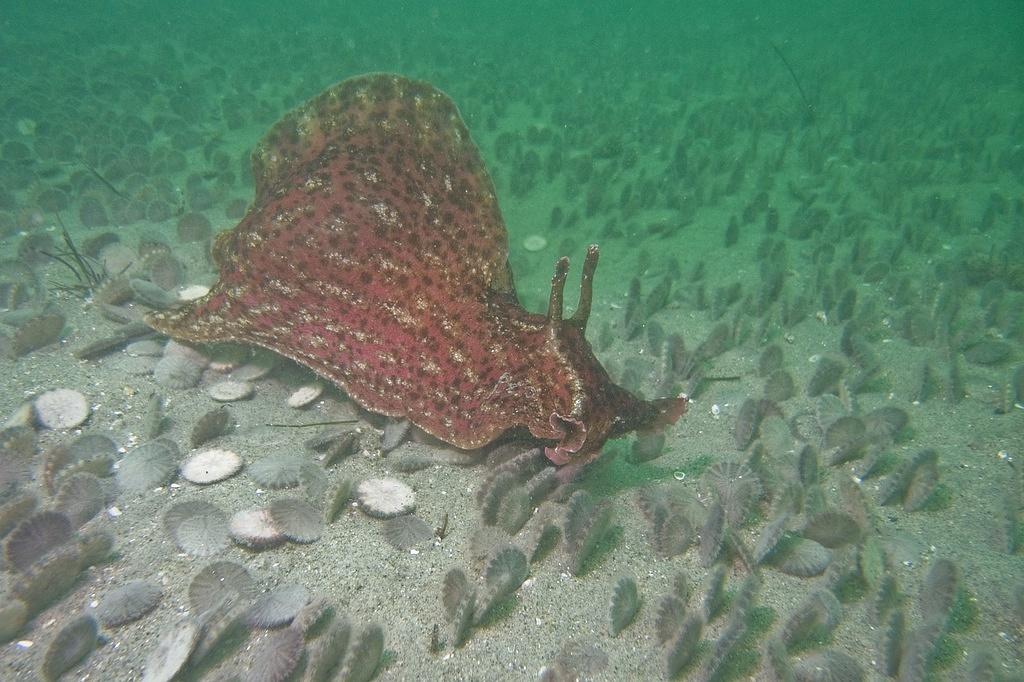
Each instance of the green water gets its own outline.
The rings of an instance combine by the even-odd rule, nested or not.
[[[216,282],[209,240],[238,222],[254,197],[249,154],[275,120],[333,84],[358,74],[388,72],[427,81],[454,100],[493,180],[509,236],[509,259],[523,306],[543,313],[555,260],[570,257],[570,309],[588,243],[602,247],[588,338],[614,380],[648,399],[685,390],[694,401],[656,459],[637,463],[633,437],[609,443],[604,463],[579,484],[612,512],[611,530],[580,578],[567,572],[564,545],[529,567],[531,581],[475,628],[466,646],[455,648],[439,595],[447,571],[459,567],[476,580],[489,549],[472,494],[487,478],[487,468],[438,464],[406,475],[430,527],[450,511],[453,535],[411,556],[383,543],[378,522],[351,512],[317,543],[255,553],[232,546],[215,557],[242,563],[268,585],[301,582],[359,623],[380,622],[386,643],[380,679],[535,679],[542,667],[606,680],[663,679],[671,644],[658,644],[657,612],[680,571],[689,576],[691,616],[717,571],[728,574],[726,606],[708,619],[684,678],[746,679],[772,668],[766,649],[812,590],[829,590],[843,603],[832,633],[794,644],[782,659],[806,672],[827,651],[853,656],[869,679],[884,679],[882,573],[897,584],[909,634],[894,669],[907,679],[1021,679],[1024,583],[1020,560],[1024,421],[1024,5],[1013,0],[976,2],[491,3],[139,2],[7,2],[0,16],[0,287],[4,333],[0,415],[35,434],[26,453],[4,432],[3,504],[30,490],[44,509],[58,504],[43,472],[53,450],[78,434],[28,424],[19,408],[53,387],[82,391],[93,409],[85,430],[106,434],[123,453],[138,445],[149,394],[165,394],[168,436],[188,452],[191,425],[214,404],[205,393],[216,367],[196,386],[178,390],[155,381],[150,364],[119,350],[80,360],[73,353],[119,328],[110,315],[137,315],[145,298],[129,289],[111,312],[62,239],[62,226],[100,278],[125,273],[168,289]],[[103,477],[104,509],[84,530],[110,531],[118,550],[9,632],[0,652],[0,679],[31,679],[60,623],[121,583],[143,577],[165,586],[161,605],[133,625],[103,630],[109,641],[73,670],[78,679],[138,679],[157,638],[186,611],[189,580],[209,559],[186,558],[166,538],[160,520],[172,499],[220,497],[191,485],[134,498]],[[233,411],[239,428],[223,441],[249,458],[300,450],[307,435],[262,426],[298,418],[282,406],[292,390],[313,379],[302,367],[282,365]],[[780,570],[781,558],[751,568],[744,558],[786,509],[792,541],[826,511],[843,513],[858,529],[829,550],[829,568],[807,578]],[[355,411],[337,390],[302,419],[361,418],[371,454],[327,469],[328,482],[394,474],[392,460],[376,457],[378,421]],[[726,509],[733,546],[712,562],[697,545],[672,553],[653,507],[705,537],[717,498]],[[615,638],[608,637],[608,603],[617,577],[634,575],[643,605],[636,621]],[[249,670],[265,636],[258,633],[191,673],[195,677]],[[268,502],[248,479],[235,478],[220,487],[227,513]],[[63,326],[26,351],[17,331],[44,313]],[[875,417],[883,407],[899,410],[908,422],[889,434]],[[154,249],[169,254],[163,269],[139,270],[143,256]],[[801,453],[808,444],[820,452],[820,475],[811,477]],[[940,558],[952,560],[958,579],[928,578]],[[839,378],[815,379],[823,357],[836,359]],[[2,583],[9,598],[24,577],[8,564]],[[572,640],[594,647],[576,657],[557,655]],[[781,349],[781,365],[761,371],[768,347]],[[568,515],[564,499],[541,507],[558,520]],[[227,367],[245,351],[209,351]],[[541,512],[511,541],[524,546]],[[735,483],[739,471],[757,478],[756,490]],[[322,640],[309,634],[304,667]],[[436,622],[443,653],[429,652]]]

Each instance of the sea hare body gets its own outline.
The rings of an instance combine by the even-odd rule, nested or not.
[[[461,448],[479,448],[508,431],[526,431],[547,443],[547,455],[558,464],[581,460],[599,451],[606,439],[636,429],[659,428],[676,420],[686,409],[685,397],[644,402],[611,381],[584,338],[598,253],[594,246],[587,253],[579,304],[572,318],[562,319],[562,297],[569,261],[557,263],[547,315],[532,314],[519,305],[507,260],[508,241],[493,186],[459,113],[449,98],[427,84],[389,75],[369,75],[343,81],[280,120],[252,154],[257,199],[238,227],[219,235],[212,251],[221,276],[207,296],[181,309],[150,314],[146,321],[157,330],[185,342],[236,341],[262,346],[296,361],[341,386],[352,399],[371,411],[407,419],[432,435]]]

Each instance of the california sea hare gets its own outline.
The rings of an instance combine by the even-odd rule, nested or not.
[[[596,454],[607,439],[633,430],[661,428],[676,421],[688,404],[684,396],[646,402],[613,383],[584,337],[591,304],[592,281],[598,258],[597,246],[588,248],[578,306],[571,318],[563,318],[563,292],[569,260],[556,262],[547,315],[529,313],[518,302],[508,261],[507,234],[489,175],[452,100],[432,86],[390,74],[355,77],[332,87],[279,121],[264,138],[251,157],[257,194],[253,206],[235,229],[218,234],[212,251],[221,276],[206,297],[177,310],[151,313],[146,319],[153,329],[189,342],[237,341],[264,347],[296,361],[343,388],[351,398],[370,411],[407,419],[435,437],[463,449],[478,448],[507,433],[528,433],[546,443],[546,454],[554,463],[581,462]]]

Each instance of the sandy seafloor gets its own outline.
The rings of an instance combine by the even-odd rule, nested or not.
[[[646,295],[676,263],[680,270],[667,305],[650,319],[696,348],[721,319],[758,329],[762,318],[738,301],[718,321],[699,305],[691,271],[703,261],[707,291],[739,281],[746,296],[760,291],[764,215],[741,227],[736,244],[725,246],[725,225],[763,190],[779,213],[786,295],[807,297],[804,315],[748,335],[708,363],[707,375],[740,379],[708,382],[669,434],[663,457],[639,466],[624,461],[630,440],[615,444],[619,458],[580,484],[614,508],[611,537],[583,577],[570,576],[559,548],[537,564],[497,621],[475,631],[465,647],[429,652],[433,625],[450,641],[439,595],[446,571],[459,566],[473,579],[483,569],[471,546],[481,520],[473,497],[487,469],[443,463],[398,476],[416,491],[416,513],[433,526],[447,512],[449,535],[410,554],[387,545],[380,522],[351,507],[315,542],[254,553],[232,545],[216,557],[245,565],[262,587],[297,581],[357,621],[382,624],[387,652],[378,679],[535,679],[570,639],[591,643],[607,655],[608,666],[585,677],[597,680],[663,679],[665,662],[655,634],[656,605],[682,570],[699,594],[709,574],[694,548],[675,558],[657,557],[635,495],[644,485],[668,484],[710,503],[711,487],[701,476],[709,461],[745,458],[734,442],[735,419],[743,399],[763,394],[757,359],[769,343],[780,345],[798,391],[779,406],[787,420],[817,405],[803,392],[820,354],[840,355],[841,326],[824,310],[816,277],[823,242],[836,246],[834,265],[857,292],[863,325],[883,370],[855,400],[861,415],[886,404],[905,409],[910,423],[890,449],[898,460],[928,447],[939,451],[940,500],[919,512],[875,505],[881,476],[862,482],[875,534],[886,549],[911,625],[917,625],[918,594],[930,563],[940,556],[954,561],[974,613],[966,627],[949,632],[931,678],[966,679],[970,653],[990,649],[999,675],[1020,675],[1022,652],[1022,558],[1006,553],[1007,499],[1023,494],[1009,460],[1024,457],[1024,409],[995,410],[1024,359],[1022,310],[1024,210],[1019,38],[1010,38],[1020,8],[991,2],[1009,21],[951,12],[928,2],[915,18],[843,11],[794,17],[771,9],[695,16],[636,15],[531,17],[505,10],[464,22],[455,9],[345,17],[274,31],[270,19],[217,10],[209,18],[140,10],[55,26],[43,16],[14,16],[3,45],[16,58],[4,68],[2,139],[32,145],[49,118],[63,126],[79,97],[93,127],[123,106],[153,121],[185,86],[196,108],[178,118],[211,149],[226,153],[235,169],[273,120],[332,82],[366,71],[394,71],[430,80],[455,98],[493,176],[510,234],[510,258],[525,306],[542,311],[552,264],[563,253],[573,259],[566,306],[574,306],[579,267],[587,242],[602,245],[589,337],[611,330],[597,354],[617,379],[631,367],[636,389],[653,398],[662,366],[642,336],[628,341],[622,320],[631,278],[639,277]],[[130,579],[149,579],[164,588],[158,608],[134,623],[102,632],[104,641],[67,679],[140,680],[144,661],[164,630],[188,614],[188,581],[209,561],[182,554],[164,532],[161,515],[171,502],[204,498],[231,513],[296,491],[262,491],[244,472],[225,482],[202,488],[180,480],[143,494],[124,494],[108,479],[109,510],[87,526],[109,530],[118,540],[112,560],[86,570],[70,592],[0,648],[0,680],[33,680],[46,645],[64,620]],[[45,390],[70,387],[87,395],[93,411],[82,431],[107,434],[126,451],[138,444],[145,405],[154,389],[165,397],[169,436],[188,454],[188,433],[199,416],[218,405],[204,391],[220,374],[208,369],[198,387],[179,391],[160,386],[121,350],[84,362],[71,353],[114,329],[89,299],[52,289],[49,303],[67,317],[61,341],[17,358],[0,358],[0,415],[7,416]],[[442,446],[408,443],[384,458],[379,451],[380,419],[369,419],[333,388],[305,411],[286,407],[288,394],[314,377],[283,359],[249,399],[229,406],[238,428],[215,442],[251,461],[280,452],[300,452],[312,430],[266,426],[359,417],[363,448],[326,472],[330,481],[393,475],[392,460],[410,448],[443,454]],[[185,268],[182,285],[215,281],[204,243],[181,244],[176,219],[83,227],[73,164],[17,159],[0,143],[4,172],[18,174],[27,162],[37,172],[24,187],[6,182],[2,257],[13,259],[27,234],[57,234],[53,215],[37,206],[42,189],[56,184],[66,196],[61,214],[78,243],[109,230],[130,248],[153,238],[166,243]],[[989,258],[990,271],[952,291],[963,300],[952,334],[960,346],[906,336],[902,321],[913,306],[934,310],[932,292],[974,257]],[[875,680],[881,631],[866,616],[871,593],[846,602],[827,647],[851,654]],[[755,605],[771,608],[773,632],[823,578],[795,578],[765,566]],[[914,402],[918,370],[926,357],[944,377],[949,357],[959,358],[966,396],[957,403],[943,393]],[[608,635],[608,603],[620,575],[635,576],[643,603],[635,623],[614,639]],[[909,224],[923,236],[891,263],[888,277],[870,284],[846,265],[854,244],[885,262]],[[203,211],[217,231],[234,226],[223,210],[231,199],[252,197],[251,182],[241,170],[215,184]],[[833,216],[822,232],[800,240],[789,226],[809,194]],[[542,159],[560,146],[564,169],[513,190],[529,150]],[[1010,357],[992,366],[962,360],[964,347],[985,339],[1005,339]],[[783,46],[815,104],[815,121],[802,123],[800,95],[767,41]],[[191,172],[216,174],[202,145],[183,150],[188,165],[165,178],[180,191]],[[774,439],[769,460],[778,473],[790,471],[799,442]],[[736,533],[752,547],[772,511],[766,500]],[[855,475],[860,461],[825,469],[825,498],[835,503],[839,479]],[[682,179],[666,172],[680,139],[689,147],[691,167]],[[134,106],[129,76],[148,76],[155,94]],[[639,206],[619,200],[627,183],[637,192],[648,178],[653,199]],[[261,637],[255,635],[225,663],[244,671]],[[230,128],[220,106],[229,95],[241,101],[242,124]],[[38,430],[38,453],[80,433]],[[68,273],[45,259],[33,265],[42,282],[60,281]],[[572,229],[549,228],[554,206],[581,217]],[[122,143],[82,137],[76,155],[94,143],[117,155]],[[748,572],[735,560],[729,566],[729,589],[736,590]],[[737,678],[772,679],[763,665],[744,666]],[[894,282],[904,274],[912,284],[912,300],[899,300]],[[750,163],[737,188],[724,189],[737,162]],[[709,643],[722,633],[728,616],[720,616],[704,630]],[[605,198],[587,215],[587,193],[596,182]],[[593,166],[588,179],[570,184],[580,158]],[[547,247],[528,252],[523,243],[532,234],[546,238]],[[155,131],[151,145],[167,147],[178,138]],[[107,22],[139,29],[119,35],[101,27]],[[763,648],[768,632],[748,639],[751,649]],[[707,652],[685,675],[702,675]],[[992,315],[991,295],[1005,303]],[[227,33],[209,27],[235,21]],[[789,156],[768,171],[783,148]]]

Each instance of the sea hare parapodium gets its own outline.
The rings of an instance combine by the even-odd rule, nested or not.
[[[556,262],[547,315],[529,313],[518,302],[508,262],[508,239],[491,180],[452,100],[432,86],[393,75],[377,74],[352,78],[332,87],[276,123],[252,154],[256,201],[236,228],[219,234],[212,250],[221,278],[205,297],[173,311],[151,313],[146,319],[153,328],[176,339],[195,342],[234,341],[257,345],[286,356],[341,386],[352,399],[370,411],[406,419],[440,439],[463,449],[479,448],[506,433],[527,433],[545,442],[547,456],[557,464],[586,461],[610,438],[637,429],[657,429],[674,422],[686,410],[686,397],[644,401],[613,383],[584,337],[591,304],[592,280],[599,256],[596,245],[587,250],[579,303],[573,317],[563,318],[563,293],[569,260]]]

